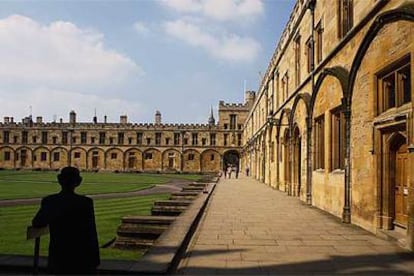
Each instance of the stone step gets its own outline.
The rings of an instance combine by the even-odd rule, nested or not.
[[[176,219],[170,216],[125,216],[124,218],[123,216],[121,222],[123,223],[138,224],[143,225],[147,224],[152,225],[169,225]]]
[[[199,192],[189,191],[181,191],[179,192],[175,192],[171,193],[171,196],[191,196],[195,197],[199,195]]]
[[[161,233],[167,229],[168,229],[169,225],[146,225],[132,224],[124,223],[118,227],[117,232],[118,236],[129,237],[144,237],[144,236],[149,239],[154,236],[155,236],[156,239]]]
[[[142,239],[133,239],[126,237],[118,237],[112,246],[113,248],[126,249],[147,249],[151,247],[154,244],[155,240],[149,239],[148,240]]]
[[[152,215],[173,216],[177,216],[187,209],[187,206],[158,206],[154,205],[151,210]]]
[[[194,182],[190,184],[186,187],[190,186],[188,187],[200,187],[205,188],[203,187],[208,187],[209,183],[202,183]]]
[[[188,206],[193,202],[190,200],[159,200],[154,202],[154,206]]]
[[[196,187],[186,186],[188,187],[183,187],[182,190],[184,192],[202,192],[204,189],[204,187]]]
[[[192,201],[197,197],[195,196],[176,195],[174,196],[173,194],[171,197],[170,195],[170,200],[188,200]]]

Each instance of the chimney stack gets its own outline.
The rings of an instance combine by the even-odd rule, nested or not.
[[[121,115],[120,118],[120,123],[123,124],[127,124],[127,115]]]
[[[155,113],[155,124],[161,124],[161,112],[157,110]]]
[[[69,115],[69,121],[71,124],[75,124],[76,122],[76,114],[74,110],[72,110]]]
[[[36,119],[36,123],[41,124],[42,122],[42,116],[37,116]]]
[[[10,122],[10,118],[7,116],[5,117],[4,118],[4,123],[7,124]]]

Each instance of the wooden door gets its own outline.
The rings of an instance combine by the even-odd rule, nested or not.
[[[174,167],[174,157],[169,157],[168,160],[168,167],[169,169],[173,169]]]
[[[396,153],[395,181],[395,218],[394,222],[395,224],[403,227],[407,227],[408,217],[408,161],[407,144],[402,144]]]
[[[128,163],[128,168],[130,169],[134,169],[135,167],[136,161],[136,157],[134,156],[130,157],[129,156]]]
[[[98,167],[98,156],[93,156],[92,159],[92,168],[94,168],[94,169]]]

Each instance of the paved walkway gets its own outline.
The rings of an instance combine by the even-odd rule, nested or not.
[[[340,220],[315,208],[309,207],[296,198],[290,197],[265,185],[242,176],[240,179],[221,180],[218,184],[204,216],[184,258],[178,269],[178,274],[201,274],[205,275],[218,274],[266,274],[270,275],[281,274],[331,274],[335,273],[354,274],[383,274],[390,275],[403,274],[414,275],[414,255],[397,246],[355,226],[343,224]]]

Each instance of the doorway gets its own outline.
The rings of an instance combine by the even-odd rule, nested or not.
[[[393,224],[403,228],[407,228],[408,224],[408,181],[409,183],[408,174],[408,149],[404,136],[398,135],[390,146],[390,156],[391,160],[390,169],[390,179],[391,189],[394,201],[393,208],[394,209]]]

